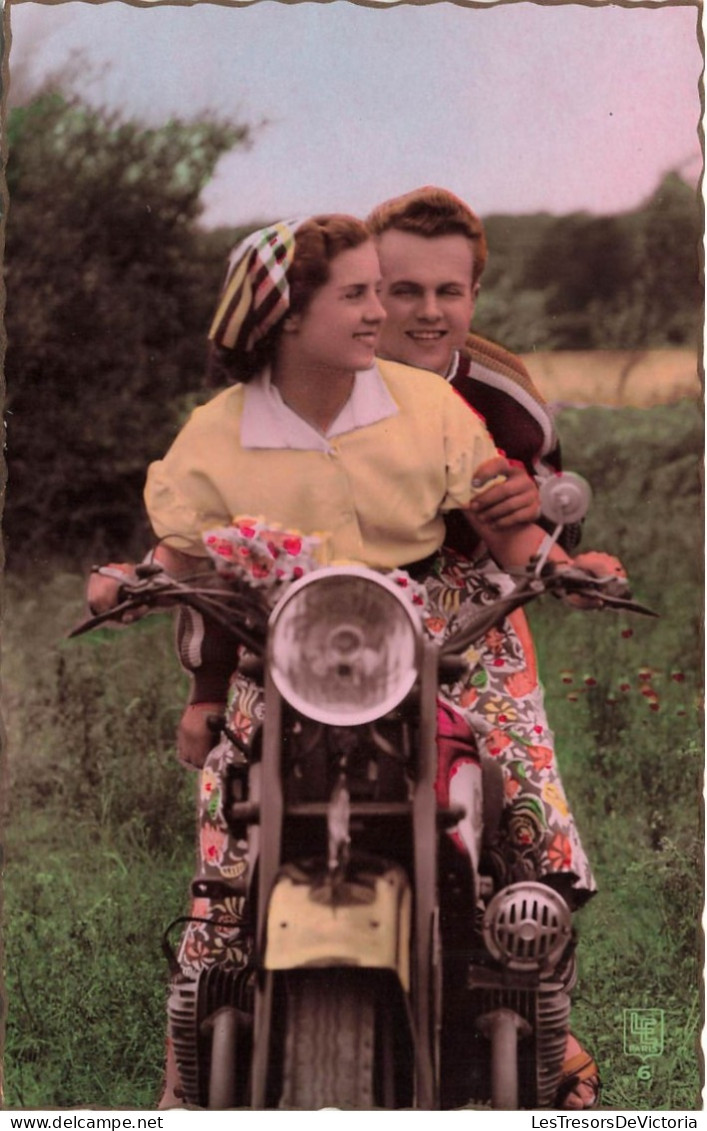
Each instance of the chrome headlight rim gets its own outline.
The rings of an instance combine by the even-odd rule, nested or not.
[[[284,700],[304,717],[329,725],[340,726],[355,726],[373,722],[384,717],[398,706],[411,691],[420,674],[422,664],[423,634],[421,618],[400,587],[381,573],[366,567],[356,566],[327,566],[306,575],[291,584],[272,610],[269,620],[267,655],[268,667],[273,683]],[[300,696],[281,673],[276,654],[279,641],[278,632],[285,612],[298,598],[304,590],[333,581],[344,584],[349,579],[368,582],[394,599],[395,608],[403,612],[412,647],[412,659],[404,679],[384,699],[367,709],[358,709],[343,715],[340,709],[330,709]],[[346,631],[350,626],[342,623],[341,630]]]

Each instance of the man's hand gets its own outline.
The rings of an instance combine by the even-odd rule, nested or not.
[[[187,706],[181,717],[177,733],[178,760],[188,767],[202,769],[209,752],[216,742],[216,735],[209,722],[210,717],[223,715],[226,704],[221,703],[194,703]]]
[[[505,529],[536,522],[541,512],[538,488],[520,463],[498,456],[483,463],[476,471],[472,484],[476,488],[502,475],[503,481],[491,486],[471,502],[469,509],[480,524],[488,526],[492,529]]]

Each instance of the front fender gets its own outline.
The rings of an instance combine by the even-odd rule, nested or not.
[[[391,865],[379,875],[363,871],[352,881],[335,884],[282,872],[276,881],[269,901],[264,966],[268,970],[284,970],[310,966],[335,966],[350,965],[390,970],[396,973],[405,991],[410,989],[410,949],[412,896],[407,874],[396,865]]]

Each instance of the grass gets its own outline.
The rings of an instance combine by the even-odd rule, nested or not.
[[[604,1084],[602,1106],[623,1109],[696,1109],[700,1103],[702,836],[701,799],[702,751],[701,541],[698,470],[702,454],[701,421],[693,404],[646,411],[565,412],[559,421],[565,449],[595,486],[596,500],[582,544],[617,551],[629,567],[637,596],[661,612],[660,620],[570,611],[550,601],[534,609],[532,619],[563,776],[601,892],[578,916],[580,977],[574,999],[573,1027],[600,1062]],[[172,655],[170,622],[155,616],[132,628],[66,642],[65,633],[81,614],[81,577],[61,573],[53,578],[7,577],[3,671],[10,802],[5,818],[6,871],[4,921],[7,1014],[5,1103],[8,1108],[98,1106],[154,1107],[162,1073],[166,968],[159,942],[166,922],[183,912],[193,853],[193,777],[177,766],[172,739],[184,694],[184,679]],[[623,1051],[624,1010],[662,1009],[665,1023],[664,1051],[646,1062],[651,1078],[639,1079],[640,1059]]]
[[[10,755],[11,803],[5,826],[6,870],[4,918],[6,992],[9,1002],[6,1054],[6,1105],[11,1107],[156,1106],[164,1052],[166,964],[159,947],[168,920],[183,913],[193,857],[193,779],[176,762],[171,745],[185,682],[172,655],[171,626],[165,618],[150,618],[133,633],[108,630],[72,643],[63,639],[68,628],[80,619],[82,578],[63,574],[29,595],[26,579],[9,578],[6,585],[5,696]]]

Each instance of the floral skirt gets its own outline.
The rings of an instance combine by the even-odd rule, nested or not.
[[[463,653],[470,668],[455,684],[441,686],[439,698],[457,720],[466,722],[482,754],[499,763],[503,779],[505,800],[499,833],[486,861],[499,884],[564,877],[575,906],[583,904],[596,890],[591,870],[572,818],[555,761],[553,736],[547,722],[532,640],[524,613],[518,609]],[[473,564],[447,550],[439,555],[422,583],[426,594],[425,629],[440,644],[465,624],[473,610],[509,591],[513,581],[487,557]],[[230,742],[222,742],[210,752],[200,778],[199,811],[198,875],[209,878],[236,880],[247,872],[247,843],[230,838],[222,810],[222,786],[229,763],[240,756]],[[244,958],[239,929],[242,900],[236,896],[222,900],[195,899],[191,921],[182,940],[179,957],[184,973],[194,977],[203,966],[226,960],[240,964]],[[237,672],[232,681],[228,710],[229,727],[247,745],[263,718],[263,689]]]
[[[575,907],[586,901],[597,889],[565,796],[554,752],[554,737],[548,725],[532,639],[524,612],[519,608],[463,653],[470,668],[456,683],[440,687],[440,700],[466,721],[482,754],[497,762],[502,770],[505,802],[498,841],[492,850],[491,866],[497,882],[504,884],[525,880],[547,880],[554,876],[565,876]],[[437,559],[424,583],[427,596],[425,623],[428,634],[441,643],[464,626],[472,612],[511,590],[513,581],[487,557],[473,564],[446,549]]]

